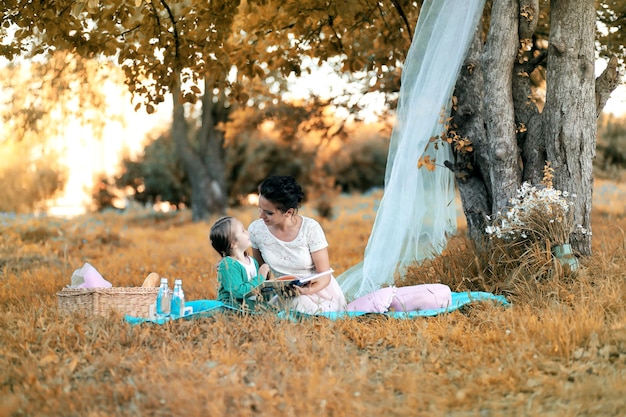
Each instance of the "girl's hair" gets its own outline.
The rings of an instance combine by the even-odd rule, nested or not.
[[[270,176],[263,181],[259,186],[259,194],[276,206],[283,213],[292,208],[297,211],[304,198],[304,193],[301,186],[296,181],[294,177],[290,176]]]
[[[230,255],[234,238],[232,228],[232,221],[234,218],[230,216],[226,216],[217,220],[213,225],[210,230],[209,238],[212,246],[223,258]]]

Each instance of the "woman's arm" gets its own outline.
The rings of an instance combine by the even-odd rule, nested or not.
[[[331,280],[330,274],[310,282],[308,285],[301,287],[297,287],[297,290],[302,294],[308,295],[316,293],[322,290],[328,286]],[[311,253],[311,256],[317,273],[329,270],[330,266],[328,249],[327,247]]]
[[[259,266],[261,266],[265,264],[265,262],[259,249],[252,248],[252,255],[254,259],[256,259],[257,262]]]

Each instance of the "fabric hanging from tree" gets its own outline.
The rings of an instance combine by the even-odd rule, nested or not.
[[[364,255],[364,260],[336,278],[349,301],[393,283],[395,274],[403,274],[407,266],[438,255],[445,247],[448,235],[456,231],[456,209],[453,172],[442,166],[443,161],[452,159],[449,146],[428,146],[431,137],[440,135],[449,113],[451,98],[460,69],[482,14],[485,0],[426,0],[423,4],[403,70],[395,124],[391,137],[386,169],[384,192]],[[418,160],[428,155],[439,166],[433,171],[418,167]]]

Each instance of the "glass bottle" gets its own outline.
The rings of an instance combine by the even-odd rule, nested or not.
[[[161,281],[157,296],[156,305],[156,312],[157,318],[164,318],[169,316],[170,314],[171,301],[167,278],[161,278]]]
[[[185,304],[185,300],[184,293],[182,287],[182,280],[176,278],[172,297],[171,312],[172,316],[180,316],[184,315]]]

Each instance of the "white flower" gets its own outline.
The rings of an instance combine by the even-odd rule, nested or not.
[[[504,215],[499,211],[486,231],[493,239],[493,235],[510,241],[532,239],[532,240],[543,239],[553,242],[567,242],[572,228],[570,223],[571,215],[570,207],[574,205],[571,200],[575,195],[550,187],[538,188],[525,181],[516,192],[516,196],[510,199],[508,207]]]

